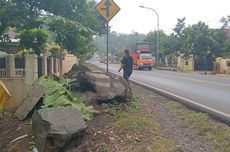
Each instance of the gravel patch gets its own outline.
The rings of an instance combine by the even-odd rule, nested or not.
[[[164,131],[165,135],[165,137],[170,139],[174,141],[176,143],[177,147],[177,148],[176,152],[206,152],[211,150],[208,147],[205,143],[205,137],[201,135],[193,128],[188,124],[182,121],[179,116],[175,113],[168,110],[164,105],[164,103],[169,102],[170,102],[170,99],[161,96],[148,89],[142,87],[134,84],[131,85],[134,97],[135,97],[156,120]]]

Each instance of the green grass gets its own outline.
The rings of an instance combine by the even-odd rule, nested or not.
[[[135,134],[140,134],[144,136],[146,140],[148,141],[142,143],[142,142],[143,141],[139,142],[143,144],[139,145],[135,145],[137,144],[134,137],[131,137],[125,140],[125,141],[128,145],[133,145],[137,146],[135,148],[131,147],[127,147],[126,151],[134,152],[138,151],[147,152],[151,151],[158,152],[170,152],[174,150],[176,146],[174,142],[164,137],[164,133],[157,122],[154,119],[154,118],[149,115],[145,112],[145,109],[139,105],[138,101],[131,99],[131,101],[128,106],[126,110],[121,110],[118,103],[114,101],[112,108],[108,111],[114,116],[115,120],[114,124],[116,128],[118,128],[127,134],[131,134],[131,136]]]
[[[156,130],[160,131],[159,127],[155,122],[154,124],[153,118],[143,116],[141,112],[141,110],[139,104],[136,100],[132,99],[131,102],[128,103],[128,106],[126,110],[122,110],[119,106],[118,102],[114,101],[113,104],[112,108],[110,109],[110,113],[114,115],[116,119],[116,124],[117,126],[126,130],[137,131],[141,131]]]
[[[152,148],[154,152],[171,152],[175,150],[176,149],[175,144],[173,141],[163,138],[159,138],[156,140],[154,140]]]
[[[132,113],[130,116],[130,113],[122,113],[124,114],[120,115],[116,122],[116,124],[117,126],[126,130],[134,131],[138,131],[145,132],[150,130],[155,131],[160,131],[160,128],[157,123],[154,122],[153,119],[143,116],[143,117],[138,114],[140,113]]]
[[[173,101],[169,101],[171,102],[165,103],[165,104],[168,109],[178,114],[182,120],[192,125],[198,132],[200,134],[206,137],[207,141],[206,143],[209,145],[210,149],[214,152],[230,152],[230,127],[225,124],[215,121],[206,113],[196,112],[188,109],[182,105]]]
[[[105,144],[104,143],[102,152],[109,152],[109,149],[107,145]]]

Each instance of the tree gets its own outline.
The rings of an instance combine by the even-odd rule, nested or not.
[[[180,49],[178,50],[182,53],[186,55],[184,56],[194,55],[195,61],[195,69],[198,70],[203,70],[207,69],[212,70],[212,64],[214,57],[219,55],[223,46],[224,40],[225,42],[225,37],[224,30],[220,29],[209,29],[209,28],[205,23],[200,21],[196,24],[185,27],[185,18],[181,19],[178,19],[178,23],[174,29],[175,33],[175,37],[179,40]]]
[[[213,46],[211,46],[213,54],[217,57],[219,56],[224,52],[225,52],[224,48],[224,44],[227,38],[225,29],[221,28],[222,29],[210,29],[211,36],[213,40],[213,43],[211,45]]]
[[[33,26],[33,29],[35,25],[38,27],[42,24],[38,24],[39,23],[42,23],[43,19],[50,16],[60,16],[68,19],[72,21],[76,21],[82,24],[82,25],[91,29],[97,33],[103,33],[105,30],[105,22],[96,11],[94,8],[96,4],[97,3],[93,0],[87,1],[89,0],[35,0],[11,0],[11,3],[15,5],[18,11],[23,10],[25,10],[23,14],[28,15],[26,16],[20,14],[22,13],[18,12],[21,16],[14,14],[18,17],[22,16],[22,17],[20,17],[25,19],[25,21],[20,23],[27,23],[26,26]],[[38,23],[34,24],[34,18]]]
[[[156,46],[157,40],[157,31],[153,31],[155,32],[149,32],[146,36],[145,41],[146,41],[150,43],[150,48],[156,56],[157,44]],[[165,46],[167,39],[167,35],[162,31],[160,31],[160,38],[159,51],[159,55],[161,56],[165,55],[167,48]]]
[[[194,55],[195,61],[195,69],[198,70],[212,70],[212,64],[214,55],[216,51],[217,46],[217,42],[213,38],[210,30],[208,26],[203,22],[198,22],[198,24],[195,24],[184,29],[183,34],[184,34],[183,39],[185,45],[183,45],[184,47],[183,49],[187,56],[191,54]]]
[[[178,37],[177,39],[173,34],[169,35],[169,36],[162,31],[160,31],[160,38],[159,53],[160,61],[165,62],[165,58],[169,56],[170,54],[170,59],[168,60],[172,60],[172,58],[176,55],[174,55],[180,48]],[[153,50],[156,57],[156,48],[157,32],[155,31],[147,34],[145,41],[150,42],[151,50]]]
[[[184,33],[186,28],[185,23],[186,18],[184,17],[185,18],[177,19],[177,23],[175,28],[173,29],[175,33],[175,35],[173,34],[177,41],[178,42],[180,42],[177,44],[178,50],[176,50],[182,53],[186,53],[188,49],[188,46],[186,40],[185,42],[186,36],[185,38],[185,33]]]
[[[222,44],[221,42],[222,45],[221,46],[222,50],[221,48],[222,53],[230,52],[229,36],[230,24],[230,17],[229,15],[226,17],[222,17],[220,21],[223,25],[221,29],[222,41],[221,40]]]
[[[229,15],[226,17],[222,17],[220,20],[220,21],[223,25],[222,28],[225,29],[230,29],[230,16]]]
[[[46,47],[46,51],[50,53],[51,53],[51,54],[54,58],[63,59],[66,55],[68,53],[67,50],[61,50],[61,47],[58,45],[49,45]]]
[[[21,32],[19,38],[20,36],[20,46],[23,48],[28,49],[32,48],[33,49],[35,54],[39,55],[43,52],[42,51],[45,47],[45,45],[48,39],[48,33],[41,29],[33,29],[31,30],[25,30]]]
[[[181,38],[182,38],[184,29],[185,29],[185,20],[186,18],[185,17],[181,19],[177,19],[177,23],[175,28],[172,30],[176,33],[176,37]]]
[[[2,34],[7,27],[17,27],[17,29],[28,29],[37,28],[41,25],[41,21],[39,20],[38,19],[39,16],[38,15],[34,10],[23,3],[17,3],[12,0],[1,0],[0,3],[1,8],[0,9],[0,35]]]
[[[11,23],[9,23],[10,21],[8,17],[6,16],[6,12],[11,9],[14,8],[6,1],[0,1],[0,7],[1,5],[0,12],[0,35],[2,35],[5,30],[9,25]]]
[[[83,57],[88,54],[88,51],[92,53],[91,44],[93,32],[90,28],[84,27],[81,23],[75,22],[59,17],[58,18],[54,18],[48,23],[49,29],[50,30],[56,33],[56,38],[55,42],[61,46],[61,48],[66,49],[71,52],[79,56],[79,57]]]
[[[109,53],[113,54],[111,55],[121,56],[119,57],[123,56],[124,52],[124,49],[127,48],[131,49],[131,51],[133,51],[135,46],[135,43],[139,42],[143,42],[145,38],[145,36],[144,34],[140,34],[136,32],[134,32],[130,34],[120,34],[113,31],[109,35]],[[106,35],[102,35],[100,36],[96,36],[94,39],[94,41],[96,44],[97,53],[102,57],[104,57],[106,53]]]
[[[92,39],[93,35],[97,34],[101,34],[105,33],[105,20],[96,12],[95,8],[96,2],[93,0],[30,0],[1,0],[2,7],[0,9],[0,26],[0,36],[6,27],[15,27],[19,30],[26,31],[36,28],[44,28],[49,29],[56,34],[55,42],[61,45],[61,48],[65,48],[69,51],[74,53],[80,56],[87,56],[92,53],[95,49],[93,45]],[[51,19],[48,23],[48,28],[46,23],[49,18],[57,18],[55,19]],[[27,46],[23,41],[23,47]]]
[[[223,49],[223,53],[230,52],[230,39],[228,39],[224,42]]]

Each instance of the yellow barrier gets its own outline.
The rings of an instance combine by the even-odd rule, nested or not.
[[[3,111],[3,107],[5,102],[9,99],[10,95],[10,94],[6,87],[0,79],[0,113],[4,112]]]

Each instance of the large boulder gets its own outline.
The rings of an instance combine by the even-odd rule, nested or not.
[[[36,148],[37,146],[39,152],[57,152],[62,151],[65,146],[72,140],[70,139],[77,139],[78,143],[75,144],[80,144],[80,140],[86,127],[86,125],[84,121],[81,116],[80,112],[76,109],[71,107],[61,107],[59,108],[49,108],[38,110],[33,116],[32,122],[32,126],[34,134],[36,141]]]
[[[71,69],[71,70],[64,74],[63,76],[64,78],[75,79],[77,76],[79,72],[84,71],[91,71],[91,69],[87,66],[83,64],[77,65],[79,64],[74,64]]]
[[[102,72],[91,72],[87,71],[89,72],[83,72],[79,73],[79,76],[80,88],[84,88],[86,91],[87,89],[97,93],[96,99],[100,101],[107,101],[112,100],[118,98],[124,98],[127,96],[128,90],[128,89],[126,81],[122,78],[114,75],[108,74],[108,75]]]

